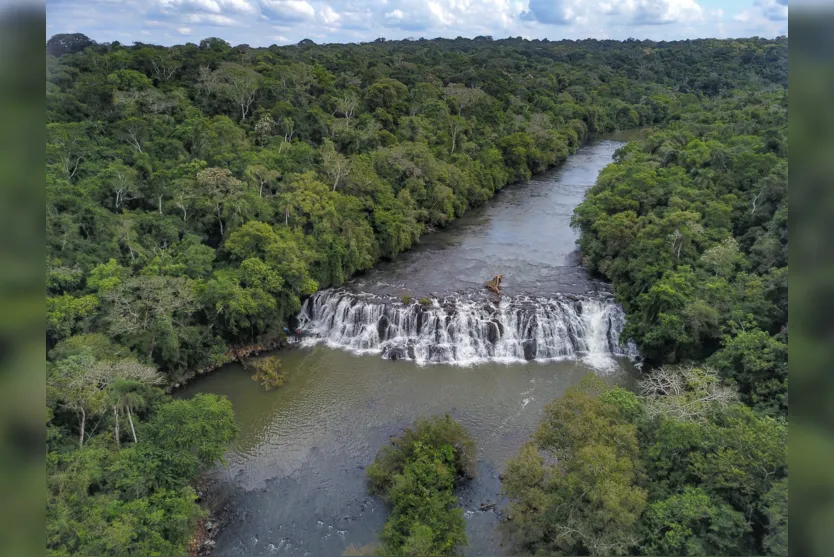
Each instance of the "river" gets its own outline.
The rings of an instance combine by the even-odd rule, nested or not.
[[[179,392],[180,397],[202,392],[224,394],[231,400],[241,432],[226,458],[226,465],[215,472],[216,489],[229,499],[230,516],[216,540],[215,555],[251,555],[338,556],[350,545],[374,543],[388,513],[384,504],[367,494],[363,471],[386,442],[417,417],[449,412],[471,432],[478,446],[478,475],[457,495],[465,513],[470,544],[467,555],[503,555],[496,509],[480,511],[482,503],[497,502],[501,506],[499,473],[535,428],[545,405],[592,371],[614,384],[631,383],[633,349],[619,347],[616,339],[624,320],[606,285],[589,279],[578,263],[575,232],[569,226],[572,211],[628,134],[593,140],[556,169],[538,175],[527,183],[508,186],[483,207],[475,209],[446,229],[426,236],[418,247],[355,278],[342,289],[320,293],[310,299],[299,317],[306,334],[301,347],[280,352],[287,380],[278,390],[264,392],[237,363],[194,381]],[[504,274],[503,297],[485,294],[483,282],[497,273]],[[401,302],[403,295],[432,297],[429,305]]]

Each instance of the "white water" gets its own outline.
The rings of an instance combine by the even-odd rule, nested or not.
[[[504,297],[498,302],[478,297],[448,297],[425,306],[415,302],[406,305],[398,300],[331,289],[314,294],[305,303],[298,318],[307,345],[323,342],[331,347],[345,349],[357,354],[380,354],[383,358],[412,360],[419,364],[444,363],[465,366],[491,361],[509,363],[532,361],[543,362],[567,359],[580,360],[600,371],[617,369],[616,357],[634,357],[638,354],[633,344],[621,347],[618,340],[625,320],[622,310],[610,297],[566,295],[544,298],[522,296]]]

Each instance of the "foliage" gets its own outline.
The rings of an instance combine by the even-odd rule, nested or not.
[[[592,375],[548,406],[544,418],[534,436],[506,466],[502,488],[511,501],[502,527],[514,546],[523,552],[557,554],[725,555],[785,554],[787,538],[787,424],[755,413],[738,400],[699,396],[710,391],[709,384],[691,385],[691,392],[701,408],[695,415],[680,412],[680,402],[658,403],[662,395],[653,389],[644,389],[645,396],[628,398],[620,388],[608,388]],[[668,376],[714,380],[715,376],[690,367],[663,369]]]
[[[641,466],[648,498],[641,520],[640,541],[631,551],[641,554],[688,555],[723,554],[787,554],[787,247],[787,90],[734,92],[697,106],[688,105],[643,139],[617,151],[615,163],[606,168],[574,213],[573,224],[579,228],[584,261],[592,271],[610,280],[628,316],[622,338],[634,338],[650,367],[639,382],[639,400],[606,393],[599,397],[622,409],[638,427]],[[540,528],[527,535],[539,544],[544,536]]]
[[[516,547],[530,553],[612,555],[627,555],[638,543],[638,521],[646,503],[646,491],[639,486],[637,428],[623,417],[618,406],[600,396],[606,390],[603,382],[594,376],[587,376],[579,385],[568,389],[564,397],[547,406],[544,418],[531,441],[524,445],[519,455],[507,463],[502,490],[511,499],[505,531]]]
[[[282,385],[285,379],[285,375],[281,370],[281,361],[274,355],[269,355],[249,362],[256,370],[252,377],[252,379],[262,385],[265,390],[271,390]]]
[[[384,496],[391,488],[394,475],[401,472],[408,461],[412,459],[417,443],[437,447],[448,445],[452,447],[454,456],[453,469],[455,476],[474,477],[476,458],[474,441],[465,429],[448,414],[428,419],[419,417],[412,427],[407,427],[401,435],[393,439],[390,445],[383,446],[374,461],[366,470],[372,492]]]
[[[199,395],[192,399],[164,403],[160,396],[153,400],[161,404],[152,411],[145,407],[145,415],[151,416],[149,421],[139,425],[138,441],[115,451],[109,435],[93,435],[107,429],[103,426],[90,432],[90,441],[81,449],[69,445],[57,430],[56,419],[48,424],[47,483],[47,548],[50,555],[80,554],[85,555],[165,555],[184,554],[196,520],[203,516],[203,512],[195,502],[196,494],[189,484],[196,474],[214,464],[235,432],[234,420],[229,402],[213,395]],[[99,421],[108,420],[106,412]]]
[[[772,487],[763,498],[761,510],[766,520],[766,533],[762,541],[763,551],[768,555],[788,555],[788,479],[784,478],[778,482],[775,482]]]
[[[135,352],[141,362],[157,366],[173,383],[188,371],[208,365],[231,345],[254,342],[282,326],[299,311],[302,297],[320,288],[340,285],[353,274],[411,247],[424,231],[447,224],[509,183],[564,161],[589,135],[621,128],[695,119],[700,101],[738,89],[779,88],[786,84],[787,39],[712,40],[662,43],[643,41],[388,41],[369,44],[235,49],[218,39],[171,47],[95,43],[80,34],[50,38],[47,71],[47,171],[48,339],[52,346],[75,335],[104,333]],[[759,109],[761,126],[748,125],[743,140],[710,159],[710,168],[756,167],[762,181],[729,203],[732,218],[743,213],[741,202],[756,200],[751,222],[760,228],[779,203],[780,177],[776,170],[786,142],[763,127],[779,117]],[[748,263],[765,269],[781,265],[783,239],[776,228],[757,238],[735,235]],[[700,165],[714,150],[714,141],[697,129],[680,161]],[[702,264],[722,276],[734,258],[717,251]],[[696,218],[674,248],[681,257],[692,255]],[[748,156],[751,139],[764,130],[759,141],[768,151]],[[717,222],[727,216],[724,205],[701,212]],[[698,208],[681,208],[677,219],[688,226]],[[752,363],[738,373],[740,381],[757,371]],[[709,321],[701,306],[692,306],[690,314]],[[777,283],[760,285],[777,296]]]
[[[412,428],[407,428],[403,434],[392,441],[392,445],[384,447],[367,470],[371,490],[392,504],[393,509],[381,533],[382,555],[450,555],[467,543],[464,519],[453,492],[457,479],[474,474],[474,442],[465,430],[447,414],[446,416],[418,420]]]
[[[169,402],[157,386],[176,382],[189,371],[217,363],[232,345],[257,342],[275,332],[300,310],[302,298],[412,247],[425,231],[448,224],[507,185],[561,162],[593,134],[640,126],[663,126],[621,151],[575,216],[589,268],[611,279],[630,319],[626,330],[655,361],[703,357],[758,410],[776,415],[787,413],[787,243],[786,38],[665,42],[478,40],[382,41],[369,44],[249,48],[213,38],[174,47],[96,43],[81,34],[57,35],[47,42],[46,157],[48,408],[48,548],[51,553],[181,554],[187,530],[199,514],[187,482],[218,459],[235,430],[228,402],[212,398]],[[474,451],[464,430],[448,419],[419,423],[381,456],[369,472],[376,490],[396,500],[385,548],[407,553],[449,552],[466,539],[445,478],[473,473]],[[595,409],[602,434],[573,421],[571,426],[592,434],[588,442],[554,431],[540,441],[555,451],[571,451],[565,478],[549,496],[572,498],[579,481],[598,482],[578,465],[595,459],[612,472],[612,486],[583,496],[573,520],[594,522],[591,540],[566,531],[552,546],[618,551],[631,543],[633,515],[642,504],[631,455],[631,429],[657,413],[619,391],[575,403]],[[751,473],[729,505],[770,529],[762,550],[782,544],[779,492],[760,502],[769,483]],[[734,420],[752,438],[782,430],[736,413]],[[434,486],[430,506],[416,506],[412,487]],[[713,471],[731,490],[731,472]],[[776,463],[775,448],[763,444],[764,456]],[[651,467],[667,474],[663,454]],[[607,504],[625,511],[611,519]]]
[[[727,503],[713,501],[705,491],[699,488],[686,487],[683,493],[672,496],[665,500],[654,503],[646,509],[645,515],[643,552],[648,555],[736,555],[743,552],[743,541],[751,528],[742,514],[734,510]]]
[[[772,415],[787,415],[787,154],[787,91],[729,94],[700,106],[681,110],[672,121],[617,152],[617,162],[604,169],[585,201],[576,208],[572,223],[579,228],[584,260],[590,269],[612,281],[617,297],[629,315],[622,339],[632,337],[652,364],[708,359],[727,384],[737,389],[744,402]]]

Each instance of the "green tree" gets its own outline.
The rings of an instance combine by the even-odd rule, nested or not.
[[[725,503],[713,501],[706,492],[698,488],[686,487],[683,493],[652,504],[646,508],[644,520],[644,543],[640,551],[647,555],[736,555],[745,553],[744,538],[749,534],[751,529],[744,516]]]
[[[285,374],[281,372],[281,363],[277,356],[269,355],[255,360],[249,363],[255,368],[255,372],[252,376],[253,380],[261,384],[266,391],[271,390],[283,384],[285,378]]]
[[[238,430],[235,424],[231,403],[224,397],[201,393],[188,400],[177,400],[169,402],[158,409],[146,427],[146,435],[163,468],[158,471],[165,483],[172,487],[185,485],[189,480],[221,459],[228,443],[233,440]]]
[[[106,317],[111,333],[121,338],[125,343],[142,351],[151,360],[161,346],[160,357],[168,361],[174,361],[184,331],[190,324],[197,306],[193,286],[187,278],[179,277],[151,276],[153,277],[135,277],[125,280],[123,284],[104,293],[104,298],[108,308]]]
[[[519,549],[533,553],[543,552],[564,554],[625,555],[639,544],[639,518],[646,504],[647,494],[638,484],[640,474],[636,427],[621,414],[622,406],[613,402],[623,397],[601,397],[607,390],[603,381],[588,375],[579,386],[571,387],[562,398],[547,406],[544,418],[531,441],[524,446],[519,455],[507,462],[502,489],[511,502],[507,511],[509,520],[503,526],[510,541]]]
[[[59,401],[57,405],[77,414],[78,442],[80,448],[84,447],[86,432],[87,421],[104,413],[106,409],[106,395],[101,391],[100,386],[105,379],[101,373],[101,369],[96,367],[95,359],[89,349],[61,360],[54,365],[47,368],[47,397]]]
[[[464,428],[449,416],[419,419],[389,446],[383,447],[366,471],[371,491],[392,504],[393,508],[380,536],[383,553],[390,555],[452,555],[467,542],[464,519],[454,494],[455,480],[474,474],[474,442]]]
[[[784,478],[774,483],[772,488],[768,491],[762,499],[763,513],[766,519],[766,532],[763,538],[762,547],[766,555],[788,555],[788,479]]]

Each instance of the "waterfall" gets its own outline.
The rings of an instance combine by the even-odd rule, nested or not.
[[[608,296],[595,297],[571,295],[549,297],[503,297],[497,302],[478,296],[463,296],[432,300],[430,306],[417,303],[404,304],[398,299],[351,293],[341,289],[331,289],[317,293],[306,300],[298,317],[307,345],[323,342],[329,346],[348,350],[358,354],[381,354],[383,358],[412,360],[420,365],[435,363],[468,365],[492,361],[505,363],[570,359],[580,360],[600,370],[616,367],[615,357],[636,357],[635,345],[619,346],[619,335],[625,322],[623,310]]]

